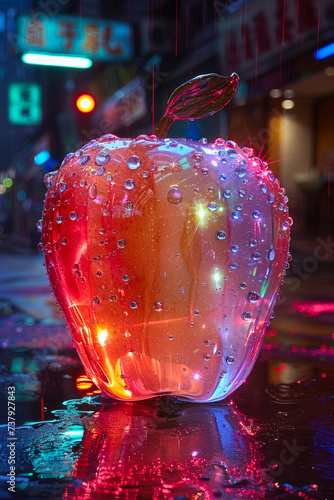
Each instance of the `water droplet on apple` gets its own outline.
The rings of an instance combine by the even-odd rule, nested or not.
[[[169,335],[169,340],[173,340],[174,336],[173,338],[173,335]]]
[[[251,247],[253,247],[257,245],[257,240],[255,239],[250,239],[250,242],[249,243]]]
[[[273,193],[269,193],[268,196],[269,203],[272,203],[270,204],[274,203],[275,199],[275,195]]]
[[[122,279],[124,279],[122,280],[126,282],[129,281],[129,276],[127,275],[123,275]]]
[[[105,165],[110,159],[110,157],[109,153],[105,152],[106,151],[102,151],[96,155],[95,162],[96,165],[101,166]]]
[[[201,169],[201,171],[203,175],[207,175],[209,171],[208,168],[205,167]]]
[[[84,155],[80,157],[79,163],[82,165],[86,164],[89,161],[90,157],[89,155]]]
[[[105,172],[105,168],[103,166],[99,166],[101,167],[98,167],[97,171],[97,175],[99,175],[99,176],[104,174]]]
[[[234,253],[238,252],[239,248],[239,246],[237,245],[232,245],[231,247],[231,251]]]
[[[227,153],[230,157],[231,158],[235,158],[237,156],[237,152],[233,149],[229,149],[227,152]]]
[[[140,166],[141,162],[141,161],[139,157],[135,155],[132,155],[128,157],[127,161],[127,165],[131,170],[135,170],[136,169]]]
[[[162,302],[160,301],[158,301],[154,303],[153,308],[157,311],[161,311],[163,308],[164,307]]]
[[[236,220],[240,218],[240,212],[238,211],[233,211],[232,214],[232,218]]]
[[[212,359],[211,358],[210,354],[207,354],[203,355],[203,358],[208,361],[208,360]]]
[[[269,260],[272,261],[274,260],[275,256],[275,250],[273,249],[271,249],[269,253]]]
[[[220,178],[221,181],[225,181],[227,177],[226,174],[222,174],[221,173]]]
[[[215,146],[220,147],[224,146],[225,142],[226,141],[222,138],[217,138],[213,144]]]
[[[241,290],[242,289],[245,289],[247,286],[248,285],[244,282],[243,281],[240,285]]]
[[[126,241],[124,239],[120,239],[117,243],[118,248],[123,248],[121,249],[125,248],[126,244]]]
[[[50,189],[55,178],[56,173],[58,173],[58,171],[54,172],[53,172],[45,174],[43,179],[45,186],[46,184],[47,189]]]
[[[208,209],[212,212],[216,211],[218,206],[216,202],[209,202],[208,207]]]
[[[226,237],[226,232],[222,230],[221,230],[217,232],[216,235],[217,239],[220,240],[224,240]]]
[[[149,172],[147,171],[143,171],[142,174],[143,179],[144,178],[148,178],[149,176]]]
[[[248,311],[244,312],[242,315],[242,319],[243,319],[247,321],[251,319],[252,317],[252,313]]]
[[[43,251],[43,246],[41,242],[39,242],[37,246],[38,251]]]
[[[241,164],[237,166],[235,170],[236,174],[239,178],[243,178],[245,177],[247,173],[246,170],[246,166],[245,166]]]
[[[73,220],[77,220],[78,216],[78,213],[74,211],[71,211],[69,214],[69,216],[70,220],[75,221]]]
[[[203,153],[200,151],[195,151],[193,155],[193,158],[197,161],[198,161],[202,160],[203,156]]]
[[[207,144],[208,142],[208,140],[204,137],[200,139],[199,142],[201,142],[203,144]]]
[[[239,265],[235,262],[233,262],[230,264],[230,268],[232,269],[236,269],[238,266]]]
[[[252,214],[253,218],[257,219],[260,218],[261,214],[258,210],[254,210]]]
[[[41,233],[42,231],[42,220],[38,220],[36,223],[36,227],[38,232]]]
[[[115,302],[117,300],[117,296],[114,294],[113,294],[109,296],[109,300],[112,302]]]
[[[254,303],[259,299],[259,294],[256,292],[252,291],[251,290],[248,294],[247,298],[249,302]]]
[[[123,206],[124,206],[124,209],[128,211],[131,211],[133,209],[133,205],[131,201],[126,201]]]
[[[232,364],[235,360],[233,356],[228,356],[226,357],[226,361],[228,364]]]
[[[252,259],[255,260],[259,260],[260,258],[261,257],[259,252],[254,252],[252,255]]]
[[[102,271],[97,271],[96,274],[98,277],[102,277],[103,275]]]
[[[285,230],[289,229],[289,225],[288,221],[283,221],[281,224],[281,229],[285,231]]]
[[[130,303],[130,308],[132,309],[136,309],[138,306],[137,302],[133,301]]]
[[[100,305],[101,301],[99,297],[95,296],[97,297],[94,297],[93,301],[96,305]]]
[[[267,194],[268,192],[268,188],[266,184],[264,182],[261,186],[261,191],[262,189],[263,194]]]
[[[223,196],[225,197],[223,198],[229,199],[231,196],[231,191],[229,190],[225,190]]]
[[[167,194],[167,200],[172,203],[175,204],[177,204],[181,202],[183,198],[183,197],[182,193],[178,187],[175,186],[170,188]]]
[[[194,312],[195,315],[199,315],[199,310],[197,309],[195,309]]]
[[[66,190],[67,186],[68,185],[64,182],[60,182],[59,185],[59,190],[60,192],[64,192]]]
[[[126,189],[131,190],[135,187],[135,182],[134,180],[129,178],[125,180],[124,185]]]
[[[97,187],[95,183],[91,185],[90,185],[87,191],[87,194],[90,199],[94,200],[97,196]]]
[[[57,215],[55,219],[57,224],[61,224],[63,221],[63,220],[62,216],[58,215]]]

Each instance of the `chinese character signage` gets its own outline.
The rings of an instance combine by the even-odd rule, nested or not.
[[[39,14],[35,16],[25,15],[19,17],[17,23],[17,49],[22,52],[33,51],[71,55],[85,56],[97,60],[105,60],[122,61],[132,57],[132,29],[127,23],[110,21],[105,21],[98,19],[87,19],[76,17],[52,17]]]
[[[142,84],[142,80],[138,77],[126,86],[119,90],[109,99],[104,103],[100,110],[99,117],[100,126],[102,125],[104,129],[114,131],[130,125],[147,114],[146,92]]]
[[[269,2],[264,2],[260,0],[252,0],[235,12],[229,15],[225,15],[226,0],[217,0],[217,13],[219,37],[219,46],[221,54],[221,60],[225,72],[238,71],[245,77],[255,73],[260,73],[282,63],[282,51],[288,51],[290,58],[298,56],[303,49],[310,46],[309,39],[315,51],[317,47],[318,32],[326,29],[329,25],[328,19],[323,14],[334,0],[310,0],[286,2],[282,0],[273,0]]]
[[[11,83],[8,88],[8,114],[9,122],[14,125],[38,125],[41,123],[42,115],[41,92],[41,86],[35,83]]]

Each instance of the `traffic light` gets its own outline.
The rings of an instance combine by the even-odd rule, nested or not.
[[[83,113],[88,113],[92,111],[95,107],[95,100],[91,95],[87,94],[82,94],[77,98],[76,105],[78,110]]]

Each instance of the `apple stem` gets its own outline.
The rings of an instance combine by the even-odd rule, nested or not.
[[[176,119],[185,120],[191,120],[203,118],[210,116],[223,108],[233,97],[237,89],[239,81],[238,75],[234,72],[228,78],[212,73],[210,74],[200,75],[179,86],[171,95],[168,101],[166,110],[164,115],[158,123],[156,134],[158,138],[165,139],[172,124]]]
[[[169,116],[163,115],[157,126],[156,133],[157,137],[161,139],[166,139],[168,134],[168,132],[171,126],[174,122],[175,120]]]

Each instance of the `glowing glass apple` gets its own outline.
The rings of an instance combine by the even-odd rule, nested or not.
[[[75,153],[66,157],[58,173],[46,177],[48,187],[42,221],[42,241],[47,271],[54,293],[63,311],[87,374],[105,395],[120,399],[139,400],[166,394],[198,402],[219,400],[231,393],[245,380],[255,361],[275,302],[288,254],[290,224],[284,191],[266,165],[247,149],[241,150],[234,142],[217,139],[212,145],[205,140],[197,141],[140,136],[135,139],[122,139],[110,134],[91,142]]]

